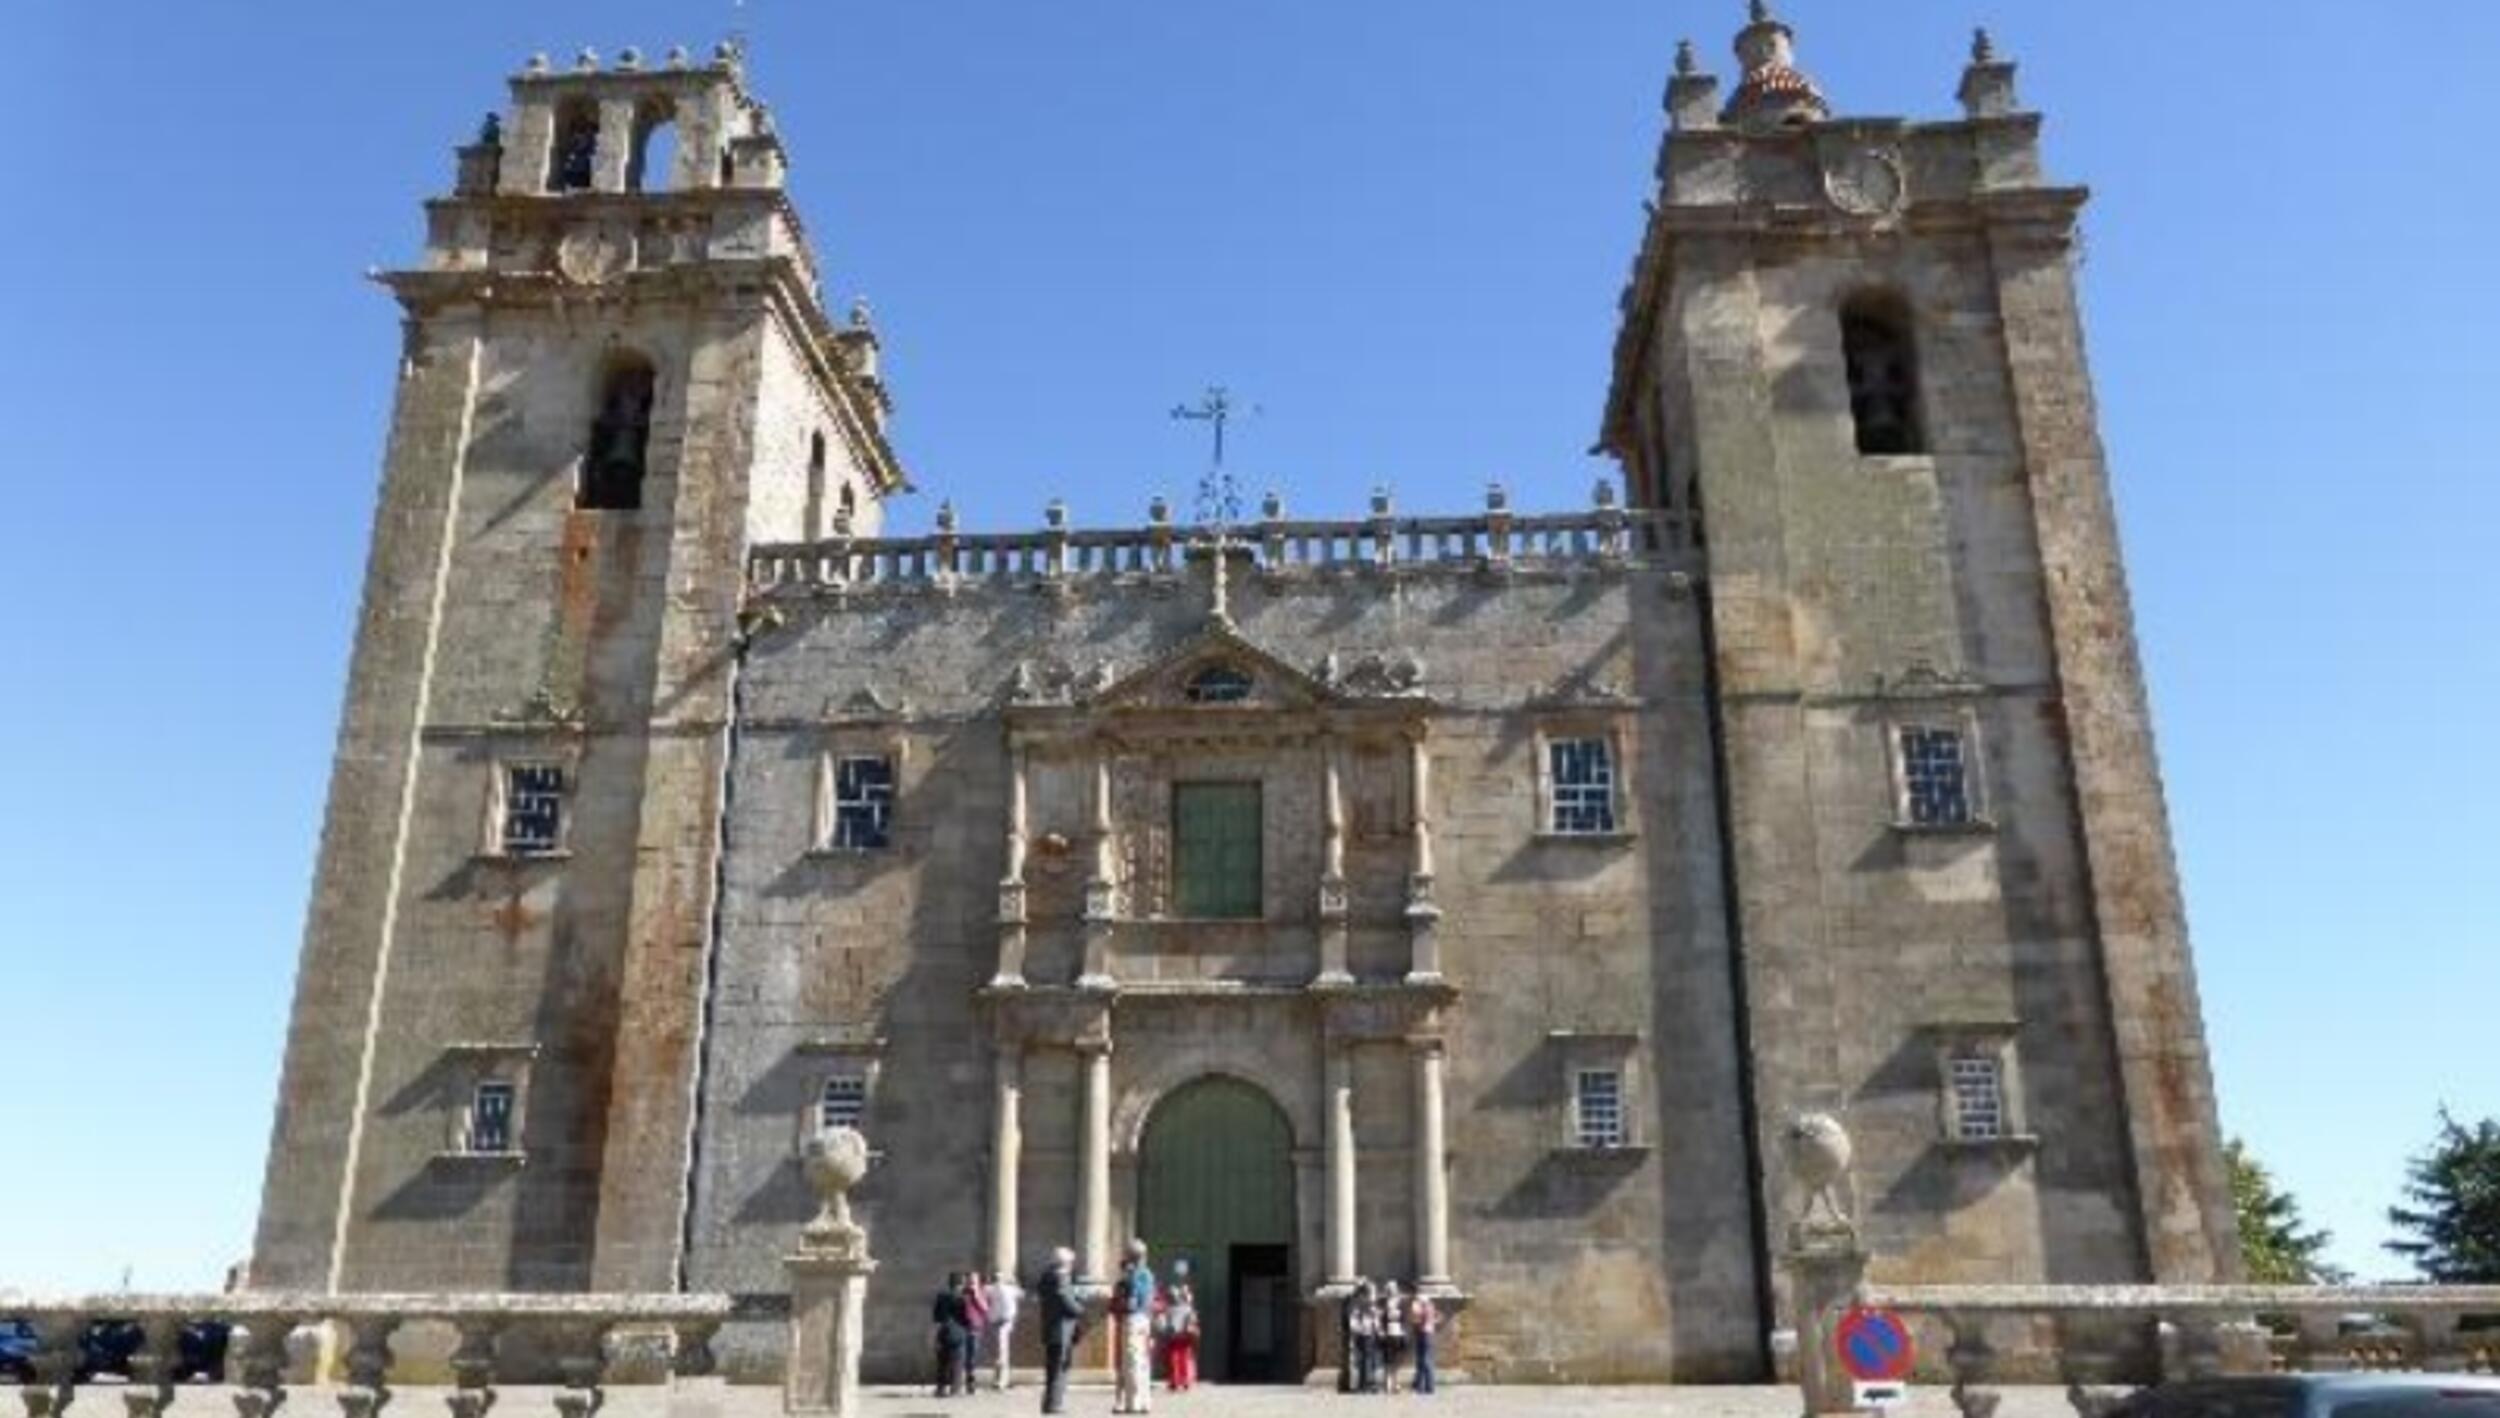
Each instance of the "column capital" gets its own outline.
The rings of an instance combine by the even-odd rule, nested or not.
[[[1410,1034],[1404,1039],[1411,1052],[1419,1057],[1446,1056],[1448,1045],[1447,1037],[1439,1032]]]

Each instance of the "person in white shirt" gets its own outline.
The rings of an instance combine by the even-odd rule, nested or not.
[[[991,1276],[985,1295],[988,1309],[989,1332],[994,1347],[995,1386],[1001,1392],[1011,1388],[1011,1355],[1012,1333],[1020,1307],[1023,1289],[1009,1273],[1001,1272]]]

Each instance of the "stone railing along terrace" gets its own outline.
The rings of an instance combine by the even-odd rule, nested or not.
[[[1288,520],[1272,495],[1259,518],[1225,532],[1229,552],[1269,576],[1339,572],[1459,571],[1498,575],[1626,565],[1697,569],[1695,528],[1683,511],[1623,508],[1609,483],[1599,483],[1591,511],[1516,516],[1499,486],[1490,491],[1483,514],[1445,517],[1397,517],[1386,495],[1375,494],[1370,518],[1339,520]],[[1064,586],[1088,580],[1178,576],[1193,550],[1202,554],[1215,537],[1209,529],[1174,523],[1168,502],[1156,499],[1147,526],[1121,529],[1071,529],[1064,503],[1051,503],[1042,529],[1010,533],[961,533],[951,504],[939,509],[936,532],[923,538],[852,539],[841,528],[818,542],[762,544],[749,553],[753,589],[766,594],[904,587],[944,589],[981,585]]]
[[[106,1321],[134,1323],[145,1338],[130,1363],[129,1383],[115,1386],[130,1418],[156,1418],[172,1400],[183,1365],[182,1331],[206,1322],[230,1326],[223,1367],[238,1418],[267,1418],[284,1404],[297,1349],[290,1343],[305,1326],[331,1325],[338,1345],[338,1404],[345,1418],[374,1418],[393,1398],[388,1381],[403,1358],[393,1350],[394,1335],[423,1323],[441,1326],[457,1338],[446,1363],[452,1382],[444,1399],[454,1418],[481,1418],[496,1401],[498,1382],[555,1380],[554,1405],[563,1418],[587,1418],[601,1407],[612,1358],[629,1338],[665,1358],[669,1374],[690,1377],[711,1372],[710,1339],[731,1316],[732,1302],[725,1294],[325,1294],[250,1292],[203,1296],[121,1294],[0,1300],[0,1320],[23,1320],[35,1335],[34,1378],[19,1389],[27,1418],[54,1418],[70,1406],[79,1391],[84,1339],[91,1325]]]

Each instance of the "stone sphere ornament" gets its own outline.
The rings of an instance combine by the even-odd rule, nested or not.
[[[1819,1211],[1843,1227],[1853,1224],[1841,1194],[1853,1160],[1853,1145],[1844,1126],[1832,1114],[1817,1112],[1803,1114],[1792,1121],[1787,1132],[1791,1170],[1804,1197],[1799,1220],[1811,1223]]]
[[[821,1210],[805,1229],[810,1240],[832,1240],[859,1235],[859,1230],[851,1219],[847,1193],[865,1176],[871,1162],[865,1138],[857,1130],[847,1127],[817,1129],[807,1140],[802,1151],[802,1167],[807,1178],[818,1194]]]

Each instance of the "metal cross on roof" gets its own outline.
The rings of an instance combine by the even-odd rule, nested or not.
[[[1170,412],[1173,419],[1208,423],[1212,436],[1212,459],[1208,472],[1201,478],[1198,491],[1197,510],[1199,522],[1214,529],[1220,540],[1240,517],[1239,485],[1225,465],[1226,435],[1229,422],[1241,412],[1224,386],[1209,386],[1197,405],[1178,405]]]

